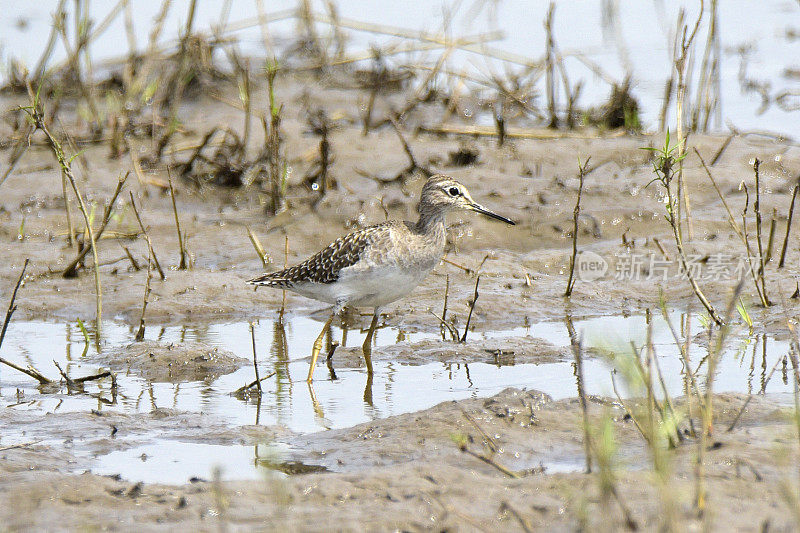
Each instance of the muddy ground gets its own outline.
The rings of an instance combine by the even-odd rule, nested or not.
[[[466,400],[346,429],[298,436],[281,427],[232,426],[211,416],[160,409],[147,414],[75,413],[44,416],[10,408],[0,411],[3,433],[12,431],[24,445],[0,447],[0,524],[11,531],[62,528],[167,530],[177,528],[390,530],[617,529],[623,527],[619,504],[603,496],[598,474],[585,474],[580,409],[577,400],[551,401],[533,391],[508,390],[492,398]],[[584,131],[561,138],[509,139],[500,147],[494,138],[465,138],[414,132],[428,117],[424,109],[409,116],[404,130],[418,162],[464,181],[475,199],[518,223],[510,228],[468,213],[452,215],[449,259],[473,272],[443,262],[409,297],[386,307],[385,321],[408,330],[439,331],[431,311],[441,312],[447,275],[450,281],[448,313],[463,326],[478,271],[482,279],[471,325],[475,331],[508,329],[539,321],[641,312],[657,307],[662,294],[672,308],[700,310],[687,282],[613,279],[619,257],[632,252],[676,257],[659,187],[652,183],[652,160],[643,147],[663,145],[663,137]],[[279,79],[277,97],[283,104],[289,166],[289,210],[273,218],[265,217],[264,196],[252,188],[228,189],[176,181],[178,207],[193,263],[192,270],[178,271],[178,242],[164,168],[129,177],[109,238],[99,242],[104,318],[138,325],[146,273],[132,268],[123,245],[145,266],[146,250],[130,208],[121,208],[130,190],[136,198],[167,280],[154,278],[145,320],[152,324],[206,323],[278,316],[282,292],[254,289],[243,282],[263,271],[245,227],[258,235],[275,268],[283,264],[286,237],[292,264],[349,230],[389,218],[412,219],[422,177],[391,181],[409,164],[396,134],[389,126],[361,135],[361,102],[352,91],[333,88],[308,75]],[[589,404],[595,422],[609,408],[619,445],[616,487],[639,528],[655,530],[665,515],[663,502],[671,499],[680,528],[731,530],[790,530],[796,526],[790,495],[796,483],[797,439],[790,411],[774,399],[752,398],[732,432],[724,432],[746,399],[741,395],[719,395],[715,436],[706,463],[709,502],[702,519],[692,507],[696,445],[691,439],[673,452],[669,486],[659,489],[643,439],[620,409],[598,399]],[[7,301],[25,258],[31,261],[14,320],[90,321],[94,316],[94,279],[87,268],[75,279],[63,279],[59,272],[76,253],[64,245],[67,230],[58,166],[35,134],[33,144],[0,190],[0,300]],[[291,443],[291,460],[328,470],[245,482],[199,481],[179,486],[135,485],[120,479],[83,473],[92,458],[154,436],[217,444]],[[800,148],[791,142],[761,135],[735,135],[711,169],[738,222],[745,200],[742,180],[754,191],[752,161],[761,159],[761,207],[766,228],[775,214],[775,250],[780,250],[792,190],[800,165]],[[134,346],[105,353],[97,363],[158,382],[228,373],[248,362],[203,346]],[[684,163],[693,234],[686,239],[687,250],[706,262],[715,253],[742,255],[745,250],[730,226],[725,208],[692,151]],[[457,344],[432,341],[374,350],[373,359],[418,364],[427,361],[483,361],[492,348],[513,352],[517,362],[568,361],[572,353],[538,340],[534,337]],[[793,300],[800,260],[796,235],[790,238],[785,268],[777,269],[777,251],[767,268],[770,297],[779,305],[760,309],[751,283],[743,289],[757,330],[788,339],[787,319],[796,324],[797,300]],[[565,299],[578,160],[591,157],[592,172],[585,179],[578,247],[598,253],[610,263],[609,275],[591,282],[578,280],[572,299]],[[313,165],[319,138],[307,133],[305,110],[323,106],[337,124],[330,137],[336,187],[314,206],[315,193],[301,184]],[[109,159],[106,146],[89,144],[76,164],[82,190],[102,208],[131,159]],[[203,95],[182,108],[187,141],[195,141],[216,124],[242,129],[242,112]],[[522,474],[518,480],[460,450],[454,439],[465,437],[470,451],[486,453],[479,427],[500,444],[495,462]],[[712,303],[723,310],[736,282],[726,277],[701,282]],[[727,136],[697,136],[689,141],[709,163]],[[315,314],[324,306],[288,293],[285,306],[289,314]],[[466,147],[477,152],[477,162],[458,167],[450,154]],[[342,366],[361,366],[357,349],[345,349],[336,353]],[[254,92],[254,108],[265,108],[265,90]],[[13,136],[9,125],[1,124],[0,138]],[[376,117],[390,104],[379,101]]]
[[[260,426],[231,427],[220,420],[162,409],[143,415],[77,413],[42,417],[4,408],[1,421],[38,444],[3,450],[0,519],[9,530],[65,529],[164,530],[178,528],[246,530],[258,529],[295,530],[498,530],[542,529],[559,531],[624,529],[619,505],[600,490],[600,476],[583,473],[582,417],[578,400],[552,401],[537,392],[509,389],[491,398],[450,402],[422,411],[344,429],[299,436]],[[705,525],[728,531],[794,530],[794,522],[783,498],[797,474],[796,428],[789,422],[793,411],[754,397],[732,432],[719,431],[706,456],[708,499],[706,515],[700,519],[692,506],[696,446],[686,443],[671,454],[671,479],[660,497],[643,440],[621,410],[597,401],[590,403],[590,416],[597,422],[610,414],[618,441],[614,483],[638,528],[655,531],[664,517],[663,501],[672,501],[674,518],[682,529],[700,529]],[[216,483],[204,478],[179,486],[132,483],[113,476],[99,476],[84,472],[94,455],[102,455],[155,433],[186,442],[253,445],[276,440],[291,443],[295,450],[283,466],[304,474],[268,475],[261,481]],[[746,400],[742,394],[717,396],[718,427],[727,428]],[[458,449],[453,436],[465,439],[467,449],[519,474],[513,479],[496,468]],[[481,432],[486,432],[498,451],[490,455]]]

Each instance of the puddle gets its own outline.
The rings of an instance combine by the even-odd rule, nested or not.
[[[242,445],[221,445],[163,440],[157,442],[107,454],[98,458],[91,471],[99,475],[119,476],[131,482],[179,484],[194,482],[212,481],[217,470],[220,480],[241,480],[262,479],[275,475],[284,476],[328,471],[325,466],[306,464],[295,461],[281,461],[283,450],[273,445],[246,446]]]
[[[323,362],[317,368],[312,389],[306,384],[307,356],[321,323],[299,315],[288,320],[283,331],[273,320],[262,320],[255,325],[261,376],[276,375],[264,381],[261,401],[236,399],[231,393],[254,378],[252,364],[213,380],[172,383],[149,382],[130,373],[118,373],[116,394],[109,379],[88,383],[84,395],[37,388],[30,378],[9,368],[0,367],[0,408],[52,413],[89,410],[145,413],[161,408],[216,415],[234,426],[255,424],[283,426],[298,434],[346,427],[399,414],[424,410],[444,401],[493,396],[508,387],[536,389],[558,399],[577,395],[572,361],[504,366],[485,362],[465,364],[435,362],[419,365],[377,360],[370,390],[365,390],[367,378],[364,368],[335,367],[337,379],[333,380]],[[303,472],[303,465],[290,465],[254,446],[227,446],[169,441],[154,435],[149,443],[98,458],[92,470],[98,473],[118,474],[134,481],[184,482],[194,476],[208,480],[213,466],[220,465],[224,479],[246,479],[262,477],[265,471]],[[84,357],[85,342],[77,324],[38,322],[11,322],[0,355],[22,365],[30,364],[52,378],[58,377],[54,359],[73,378],[95,372],[100,366],[91,362],[98,349],[90,344]],[[763,387],[771,370],[788,351],[788,344],[765,337],[739,337],[730,341],[715,381],[715,392],[764,392],[779,395],[792,392],[782,378],[780,365],[769,383]],[[196,341],[223,348],[243,358],[252,359],[251,336],[247,322],[192,326],[148,327],[146,338],[167,343]],[[575,321],[576,330],[583,335],[587,349],[610,345],[629,350],[629,341],[644,344],[646,327],[644,316],[604,317]],[[655,348],[668,390],[677,397],[683,389],[682,364],[670,332],[661,319],[655,319],[653,333]],[[557,346],[569,346],[569,336],[564,322],[547,322],[513,330],[471,334],[473,340],[510,337],[541,338]],[[585,387],[588,394],[613,395],[609,365],[596,357],[584,360]],[[411,343],[438,337],[438,333],[408,333],[389,327],[377,331],[377,348],[401,342]],[[101,352],[131,343],[136,332],[129,326],[106,322]],[[364,332],[349,330],[346,345],[361,346]],[[26,440],[7,427],[0,444]],[[691,352],[696,365],[706,349],[694,343]],[[342,330],[334,329],[334,340],[342,341]],[[680,313],[672,314],[675,325],[680,323]],[[700,332],[699,324],[693,324],[693,332]],[[548,465],[557,469],[570,465]]]

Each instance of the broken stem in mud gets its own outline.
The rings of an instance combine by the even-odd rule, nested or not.
[[[251,230],[249,226],[245,226],[248,233],[248,237],[261,261],[263,266],[266,268],[271,261],[271,260],[267,255],[260,241],[253,231]]]
[[[23,283],[25,272],[29,263],[29,259],[26,258],[23,265],[21,272],[14,289],[9,304],[3,325],[0,331],[0,347],[1,347],[9,324],[12,316],[17,308],[15,302],[18,290]]]
[[[80,389],[81,387],[72,380],[61,367],[57,360],[53,360],[53,362],[63,379],[66,384],[68,389]]]
[[[129,173],[127,173],[118,180],[117,186],[104,212],[100,226],[95,237],[96,241],[101,238],[111,217],[116,200],[121,192],[127,179]],[[77,271],[78,267],[82,262],[90,250],[90,247],[85,244],[80,249],[78,254],[66,268],[62,272],[62,277],[67,278],[73,278],[77,276]]]
[[[759,284],[760,277],[758,273],[758,269],[754,267],[752,250],[750,245],[749,236],[747,229],[747,211],[750,201],[749,190],[745,182],[741,184],[745,194],[745,204],[742,213],[742,221],[743,237],[748,264],[750,273],[756,290],[763,307],[768,307],[769,305],[765,292],[763,292],[762,285]]]
[[[756,158],[753,165],[755,176],[756,196],[753,208],[756,216],[756,234],[759,257],[759,264],[758,277],[761,283],[761,289],[763,296],[763,303],[768,307],[770,303],[767,293],[765,282],[765,270],[766,260],[763,248],[762,239],[762,218],[760,206],[760,160]]]
[[[438,315],[431,310],[428,310],[430,314],[439,320],[441,326],[447,329],[451,336],[451,340],[454,342],[458,342],[460,337],[458,330],[453,324],[442,319],[442,317]]]
[[[493,467],[507,476],[514,479],[518,479],[521,478],[520,474],[511,470],[499,463],[491,457],[470,450],[467,445],[466,438],[457,443],[459,447],[460,451],[469,455]]]
[[[636,417],[631,407],[625,403],[617,388],[615,376],[616,370],[611,370],[610,374],[611,378],[612,388],[619,403],[636,427],[639,432],[648,444],[649,446],[648,434]]]
[[[133,256],[128,248],[120,243],[120,245],[124,251],[127,257],[131,264],[131,266],[134,270],[135,271],[139,271],[140,267],[138,263]]]
[[[574,274],[577,256],[577,248],[578,228],[580,212],[580,205],[587,167],[591,157],[588,157],[585,162],[581,163],[580,158],[578,160],[579,172],[578,176],[579,180],[579,185],[576,203],[573,214],[572,255],[570,261],[570,271],[566,290],[564,296],[568,298],[571,296],[575,281]]]
[[[460,269],[468,276],[472,276],[475,272],[474,270],[454,262],[444,257],[440,260],[445,263]]]
[[[744,238],[743,232],[736,222],[732,212],[726,200],[708,167],[704,159],[699,152],[696,147],[692,148],[699,159],[705,171],[724,207],[728,216],[729,223],[738,236],[742,239]]]
[[[68,232],[67,239],[68,245],[71,249],[76,244],[76,235],[72,219],[71,209],[69,199],[67,192],[67,179],[62,170],[61,176],[62,178],[62,196],[64,203]]]
[[[534,530],[534,528],[527,519],[526,519],[514,508],[507,502],[503,501],[500,505],[500,512],[508,511],[517,521],[525,533],[532,533]]]
[[[46,377],[32,367],[24,368],[17,365],[1,357],[0,358],[0,363],[6,364],[6,365],[35,379],[42,385],[51,384],[53,381]]]
[[[446,318],[448,305],[449,291],[450,284],[449,279],[449,273],[446,276],[446,284],[444,294],[444,298],[443,309],[442,314],[440,318],[442,324],[446,324]],[[445,325],[440,325],[440,331],[443,342],[445,339],[445,330],[448,329],[443,326]]]
[[[231,394],[235,396],[239,396],[243,394],[252,388],[258,386],[260,391],[260,383],[276,375],[278,371],[273,371],[268,375],[262,378],[261,378],[241,387]]]
[[[255,380],[256,386],[260,394],[262,392],[261,381],[259,377],[259,373],[257,359],[256,338],[255,340],[254,324],[250,321],[249,327],[251,335],[252,343],[253,359],[253,363],[255,376]]]
[[[487,448],[494,454],[500,450],[500,447],[497,443],[477,422],[462,406],[455,401],[453,403],[461,412],[464,417],[481,435]]]
[[[141,219],[132,191],[129,191],[130,201],[131,199],[131,205],[134,211],[137,221],[148,246],[148,252],[152,257],[153,262],[158,270],[161,280],[164,281],[166,277],[161,267],[156,255],[149,235]]]
[[[749,191],[746,183],[741,184],[745,194],[745,205],[742,212],[742,222],[741,226],[737,223],[729,206],[716,181],[698,150],[695,147],[694,150],[725,209],[728,217],[728,221],[731,227],[741,240],[745,248],[750,273],[752,277],[755,288],[763,307],[769,307],[769,302],[764,291],[759,283],[759,278],[753,264],[753,256],[747,229],[747,219],[746,215],[749,204]]]
[[[38,93],[34,95],[29,84],[28,89],[31,100],[31,106],[22,108],[31,119],[35,128],[43,132],[64,174],[68,178],[78,202],[80,210],[83,216],[90,243],[94,264],[94,269],[96,300],[96,330],[99,338],[102,326],[102,292],[99,271],[99,262],[94,231],[91,222],[86,206],[77,184],[77,180],[72,170],[71,162],[77,154],[68,160],[59,142],[51,133],[45,123],[44,114],[41,108]]]
[[[116,379],[114,374],[107,370],[105,370],[91,375],[78,378],[72,378],[71,381],[79,386],[86,382],[91,381],[98,380],[107,377],[112,377],[112,387],[116,387]]]
[[[737,133],[731,133],[717,151],[712,158],[710,162],[710,166],[714,166],[728,147]]]
[[[139,327],[135,339],[136,342],[140,342],[144,340],[145,332],[145,318],[146,308],[148,304],[148,300],[151,289],[150,286],[153,258],[152,254],[148,254],[148,261],[142,307],[140,318]]]
[[[785,234],[782,249],[778,266],[779,269],[784,267],[785,258],[788,247],[790,233],[792,225],[793,215],[796,200],[798,193],[798,189],[800,189],[800,180],[794,186],[787,218],[786,234]]]
[[[17,308],[15,304],[17,293],[23,282],[26,270],[30,259],[26,259],[24,263],[19,277],[12,294],[2,328],[0,331],[0,347],[2,347],[3,342],[8,326],[13,315]],[[0,362],[35,379],[41,384],[48,384],[53,382],[31,367],[27,368],[21,367],[1,357]]]
[[[465,343],[476,303],[479,296],[478,288],[480,279],[480,275],[476,279],[473,296],[468,302],[469,307],[469,311],[467,319],[465,325],[463,334],[460,339],[459,343]]]
[[[770,221],[770,228],[768,234],[766,253],[764,263],[767,264],[771,261],[773,252],[777,218],[777,209],[773,207],[773,212]]]
[[[188,269],[189,265],[187,258],[188,254],[185,247],[184,237],[181,228],[177,208],[175,194],[170,169],[167,165],[168,181],[169,189],[171,198],[176,229],[178,237],[180,256],[180,262],[178,268],[180,270],[184,270]]]

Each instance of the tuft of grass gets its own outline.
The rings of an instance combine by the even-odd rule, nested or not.
[[[76,178],[73,172],[71,163],[78,154],[68,158],[65,154],[59,141],[53,136],[45,122],[44,114],[39,95],[40,86],[35,95],[29,85],[30,106],[20,107],[27,115],[31,123],[36,130],[40,130],[45,134],[48,143],[64,174],[67,178],[78,201],[79,207],[84,219],[86,230],[88,236],[93,257],[96,299],[96,330],[99,339],[102,325],[102,291],[99,272],[99,262],[95,235],[86,205],[78,187]]]
[[[673,182],[676,177],[676,169],[687,155],[681,147],[683,143],[679,140],[677,145],[670,145],[669,129],[666,134],[663,148],[644,147],[641,149],[653,152],[653,171],[656,177],[649,183],[658,182],[664,190],[666,202],[665,208],[666,212],[665,219],[671,227],[678,252],[680,264],[695,294],[712,319],[717,325],[721,325],[722,321],[717,312],[705,295],[689,269],[680,228],[680,180],[676,191]]]

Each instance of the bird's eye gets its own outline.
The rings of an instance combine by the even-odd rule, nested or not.
[[[461,195],[460,190],[456,187],[451,187],[448,190],[448,194],[452,197],[456,197]]]

